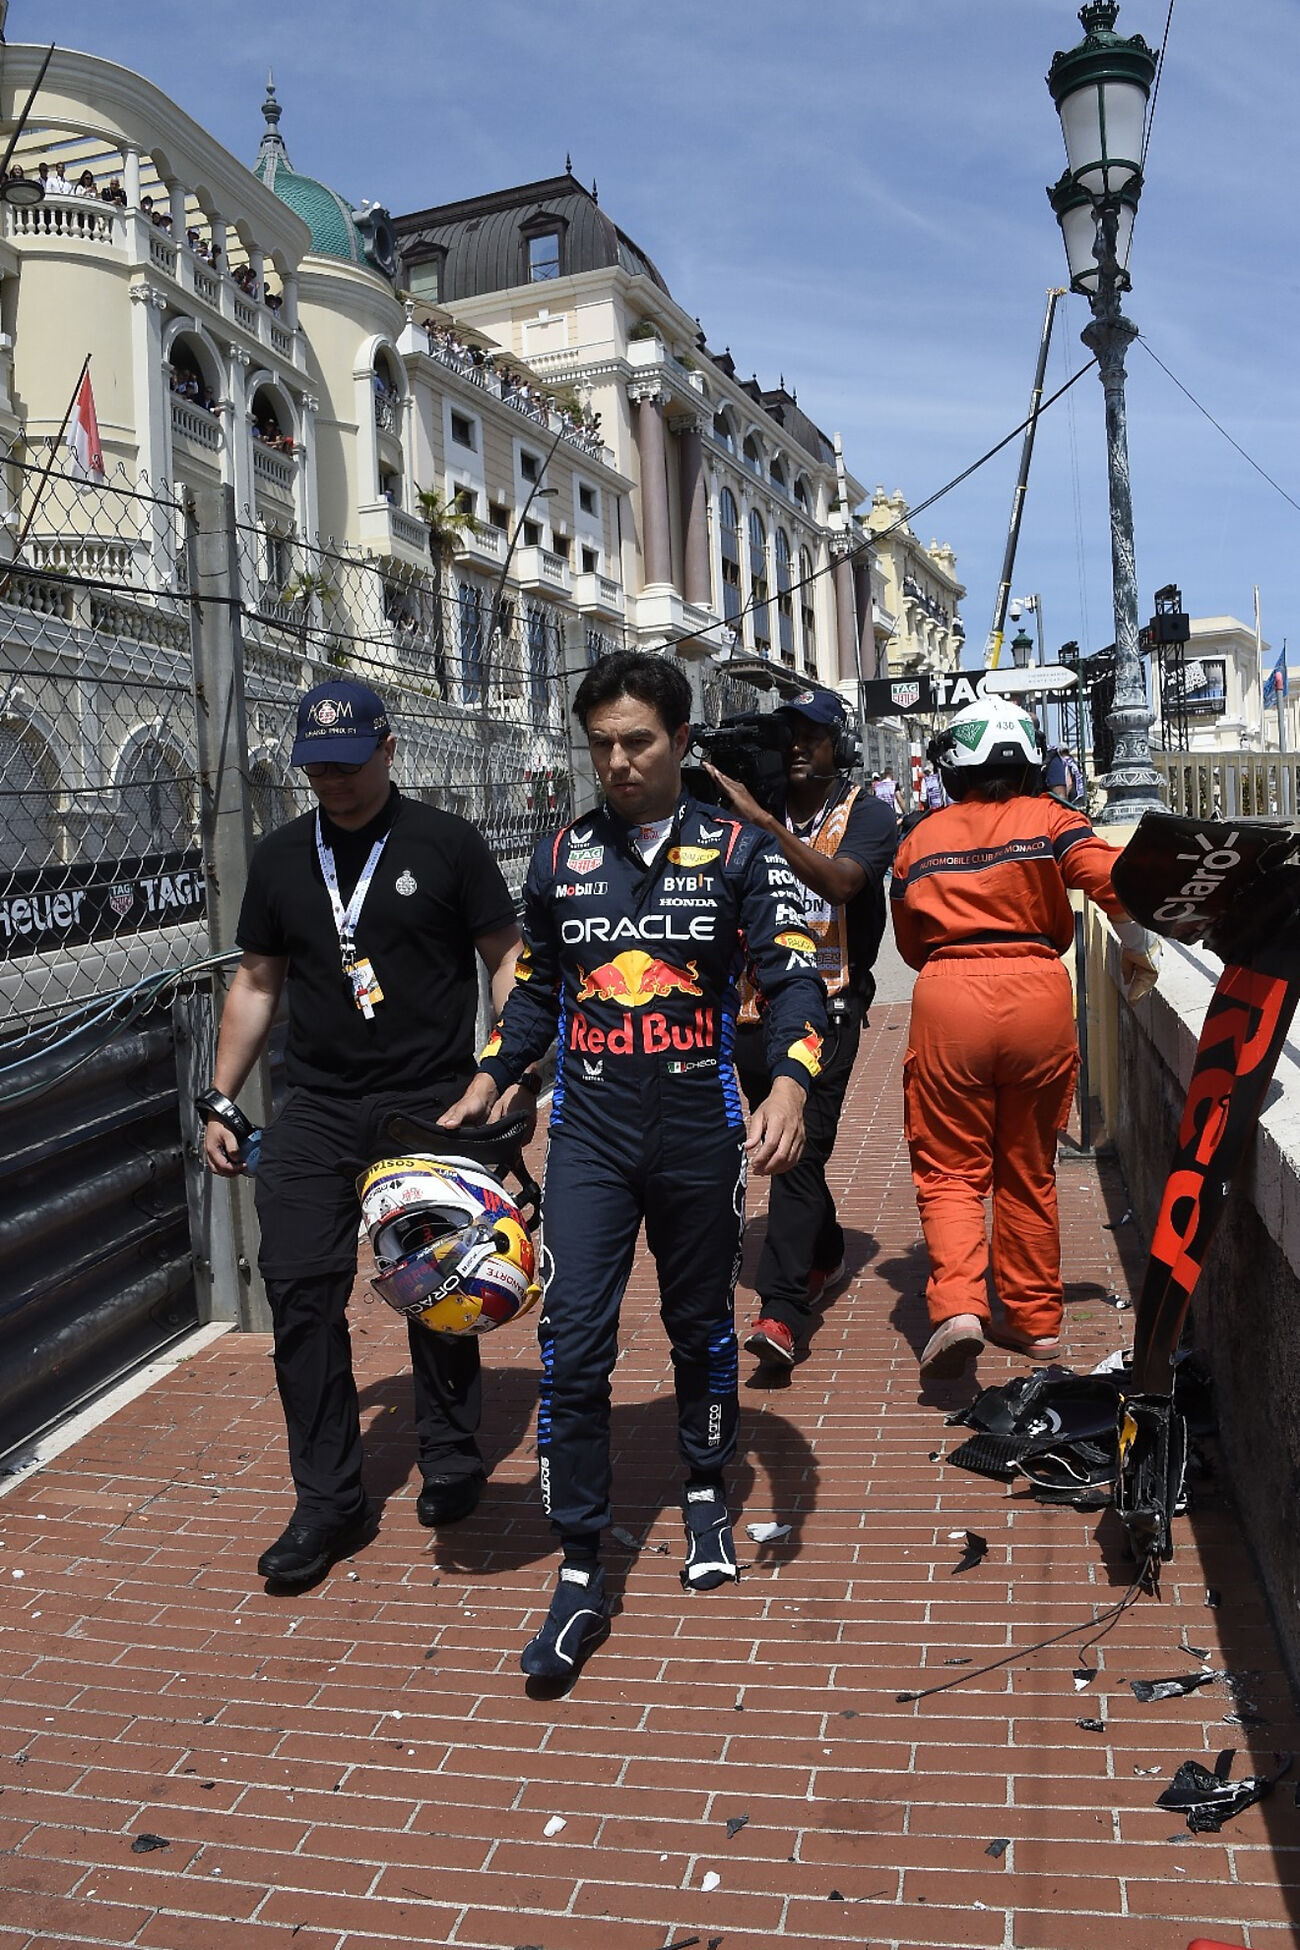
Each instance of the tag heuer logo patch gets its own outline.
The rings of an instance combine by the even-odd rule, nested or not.
[[[395,890],[400,896],[408,897],[416,893],[418,884],[409,870],[404,870],[395,882]]]
[[[111,910],[120,917],[124,917],[130,910],[134,903],[135,893],[134,883],[127,882],[114,885],[110,891],[109,902]]]
[[[571,849],[566,863],[570,872],[580,875],[585,875],[595,871],[603,864],[604,852],[603,846],[589,846],[582,850]]]
[[[922,693],[918,682],[890,684],[890,700],[902,709],[909,709],[917,703]]]

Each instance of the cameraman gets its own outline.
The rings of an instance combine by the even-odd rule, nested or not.
[[[871,971],[885,926],[884,884],[897,842],[897,823],[889,806],[845,776],[858,755],[845,706],[835,692],[808,689],[777,710],[792,734],[783,762],[786,783],[771,812],[740,784],[707,764],[706,768],[736,813],[776,837],[792,874],[783,918],[793,936],[812,936],[828,994],[829,1021],[821,1068],[805,1103],[805,1147],[800,1164],[771,1182],[766,1238],[757,1273],[758,1314],[745,1346],[765,1367],[789,1370],[805,1350],[813,1307],[844,1275],[844,1238],[824,1173],[837,1136],[839,1116],[875,985]],[[770,1086],[757,1010],[751,997],[742,1011],[735,1053],[741,1081],[751,1105],[765,1099]]]

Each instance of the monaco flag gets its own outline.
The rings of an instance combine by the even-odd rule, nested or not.
[[[102,484],[106,479],[98,424],[90,376],[88,370],[84,375],[77,394],[67,433],[67,445],[71,456],[70,467],[75,479],[84,484]]]

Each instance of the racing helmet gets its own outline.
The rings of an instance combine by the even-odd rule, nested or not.
[[[1043,762],[1044,748],[1041,730],[1025,712],[1008,700],[988,695],[959,710],[927,747],[927,757],[938,767],[946,790],[956,799],[986,777],[1011,777],[1028,774],[1030,790]]]
[[[528,1311],[540,1297],[534,1244],[517,1205],[494,1177],[470,1159],[416,1154],[380,1160],[358,1179],[362,1218],[379,1270],[370,1285],[389,1306],[436,1332],[455,1336],[488,1332]]]

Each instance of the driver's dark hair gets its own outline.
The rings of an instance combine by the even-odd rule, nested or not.
[[[691,721],[693,700],[690,685],[678,662],[669,656],[629,651],[616,651],[599,658],[583,679],[574,698],[573,711],[585,733],[591,711],[627,695],[653,707],[669,734]]]

